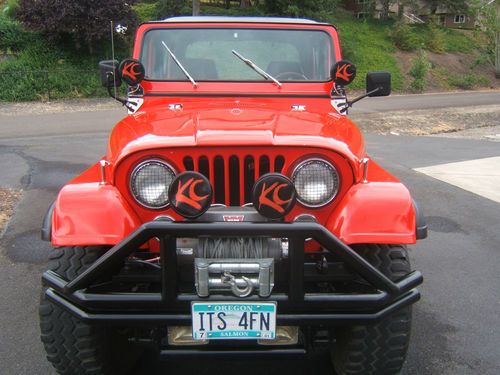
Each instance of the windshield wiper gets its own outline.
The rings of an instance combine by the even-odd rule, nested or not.
[[[182,71],[189,80],[190,80],[194,87],[197,87],[197,83],[180,62],[164,41],[162,41],[163,46],[164,46],[174,61],[177,65]]]
[[[254,63],[250,60],[244,57],[240,54],[234,50],[232,50],[232,53],[240,59],[256,72],[268,80],[272,80],[277,86],[281,88],[282,84],[275,78],[265,71],[259,67]]]

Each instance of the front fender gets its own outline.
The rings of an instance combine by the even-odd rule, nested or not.
[[[352,186],[345,195],[328,220],[326,227],[341,239],[345,244],[364,243],[409,244],[416,243],[416,214],[412,199],[408,190],[402,183],[395,181],[360,183]]]
[[[114,245],[120,241],[138,227],[141,223],[138,217],[115,186],[95,182],[97,164],[61,189],[55,203],[52,216],[52,228],[51,241],[53,246],[103,245]]]

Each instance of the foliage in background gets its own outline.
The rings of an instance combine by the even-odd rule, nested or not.
[[[14,52],[18,51],[22,49],[28,45],[30,41],[31,34],[25,31],[18,22],[8,17],[7,17],[5,13],[0,13],[0,51],[10,52]]]
[[[136,14],[139,23],[142,23],[158,19],[157,14],[158,14],[157,9],[157,4],[154,2],[150,3],[143,2],[132,5],[132,8]]]
[[[410,89],[414,92],[421,93],[425,89],[426,85],[426,79],[430,70],[432,66],[428,59],[427,55],[425,51],[421,50],[418,57],[414,61],[411,68],[409,73],[414,78],[410,85]]]
[[[465,90],[469,90],[474,88],[478,86],[487,86],[490,84],[489,80],[485,77],[481,75],[474,73],[470,73],[466,74],[453,74],[449,76],[448,81],[449,85],[453,87]]]
[[[423,49],[433,52],[439,53],[450,52],[470,52],[478,46],[467,36],[459,31],[443,28],[431,22],[424,25],[411,25],[399,22],[394,25],[390,32],[390,36],[395,45],[400,49],[404,51],[413,51]]]
[[[10,0],[6,1],[4,6],[3,9],[0,9],[5,16],[12,18],[14,18],[18,9],[19,5],[19,1],[17,0]]]
[[[156,13],[158,19],[164,19],[173,16],[178,16],[182,14],[185,14],[186,10],[185,8],[188,7],[188,0],[160,0],[157,2]],[[190,9],[188,9],[188,10],[190,14]]]
[[[364,89],[365,85],[365,78],[367,71],[380,70],[385,70],[391,72],[392,76],[392,86],[394,90],[399,90],[403,88],[403,76],[396,60],[392,53],[396,51],[395,47],[388,35],[392,23],[386,23],[367,20],[360,22],[353,22],[351,18],[337,17],[331,17],[325,21],[334,23],[337,27],[341,41],[341,45],[344,57],[350,59],[357,67],[358,73],[358,77],[350,87],[357,89]]]
[[[340,2],[339,0],[264,0],[264,10],[271,15],[276,15],[298,17],[304,15],[308,17],[317,12],[322,11],[334,11]]]
[[[105,3],[94,0],[0,0],[0,78],[4,84],[4,89],[0,93],[0,100],[43,100],[59,98],[105,96],[106,92],[98,82],[97,62],[102,59],[110,59],[109,20],[102,19],[112,17],[117,23],[125,19],[116,16],[119,12],[108,13],[94,9],[82,16],[78,27],[87,27],[87,17],[93,17],[97,12],[103,25],[101,41],[91,44],[97,48],[91,56],[86,48],[75,49],[75,44],[86,47],[85,36],[77,37],[59,25],[55,14],[42,22],[55,23],[60,34],[55,37],[63,43],[48,42],[40,33],[29,31],[13,19],[17,12],[1,12],[7,4],[15,9],[15,4],[42,3],[53,8],[69,9],[69,4],[78,4],[81,9],[98,2],[100,7],[106,7],[110,4],[122,4],[127,0],[111,0]],[[393,89],[400,90],[407,86],[393,53],[399,48],[406,50],[418,50],[422,48],[436,52],[458,52],[487,51],[480,46],[487,44],[483,33],[477,32],[473,39],[465,33],[432,25],[403,25],[391,21],[369,20],[357,20],[340,6],[340,0],[262,0],[244,1],[212,0],[201,4],[201,15],[244,16],[260,16],[273,15],[304,17],[335,24],[339,32],[344,56],[354,62],[358,69],[358,78],[350,87],[356,89],[364,89],[364,76],[370,70],[387,70],[392,73]],[[190,15],[192,0],[131,0],[132,8],[120,7],[120,11],[127,9],[141,22],[164,18],[177,14]],[[487,78],[476,74],[452,75],[443,67],[442,87],[469,88],[487,84]],[[133,30],[129,28],[125,37],[116,34],[117,59],[128,57],[132,41]],[[474,64],[482,65],[491,60],[491,45],[488,54],[483,52]],[[425,78],[419,80],[413,77],[412,89],[417,91],[425,85]],[[414,66],[428,62],[420,57],[414,62]],[[440,69],[432,69],[433,75]],[[413,0],[398,0],[409,3]],[[419,67],[414,73],[418,76]],[[70,22],[63,27],[70,27]],[[2,58],[7,52],[7,58]]]
[[[109,0],[105,1],[85,0],[21,0],[15,16],[29,29],[43,34],[51,41],[70,40],[77,49],[85,46],[91,55],[95,52],[95,47],[100,41],[109,39],[109,29],[110,21],[127,26],[129,29],[133,29],[136,23],[136,16],[131,6],[136,0]]]

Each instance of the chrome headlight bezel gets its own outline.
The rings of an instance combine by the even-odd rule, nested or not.
[[[307,158],[296,165],[292,173],[291,178],[296,188],[297,196],[297,201],[304,206],[310,208],[319,208],[323,207],[327,205],[333,201],[337,195],[340,189],[341,181],[340,176],[337,170],[334,165],[327,160],[320,158]],[[321,203],[316,204],[310,203],[303,199],[296,185],[296,178],[298,173],[305,167],[314,163],[320,163],[327,166],[330,170],[335,181],[337,182],[335,188],[328,199]]]
[[[172,182],[175,178],[178,172],[171,165],[163,160],[159,159],[149,159],[141,162],[135,166],[130,175],[129,186],[130,191],[132,196],[137,203],[146,208],[156,210],[164,209],[170,205],[168,197],[168,192],[170,185],[166,186],[166,192],[167,194],[165,203],[161,205],[152,205],[140,199],[135,182],[138,173],[143,169],[150,165],[158,165],[164,168],[171,173],[172,177]]]

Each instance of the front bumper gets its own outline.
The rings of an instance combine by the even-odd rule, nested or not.
[[[132,234],[111,249],[84,272],[72,281],[67,281],[52,271],[45,272],[42,278],[47,298],[82,320],[94,324],[125,326],[191,325],[190,305],[194,301],[278,301],[277,325],[326,326],[375,323],[394,312],[419,300],[420,294],[416,287],[424,281],[421,272],[415,271],[394,283],[320,224],[310,222],[276,223],[224,222],[209,223],[195,222],[172,222],[153,221],[144,224]],[[177,273],[176,238],[200,236],[233,237],[280,237],[289,239],[289,277],[287,293],[272,293],[267,299],[253,295],[242,299],[227,295],[212,295],[203,298],[193,293],[179,292]],[[362,294],[344,293],[306,293],[304,289],[304,243],[307,238],[314,238],[328,251],[336,255],[347,267],[373,286],[375,292]],[[87,288],[112,273],[123,264],[124,260],[150,239],[156,237],[160,239],[161,277],[161,291],[156,293],[101,293],[89,292]]]

